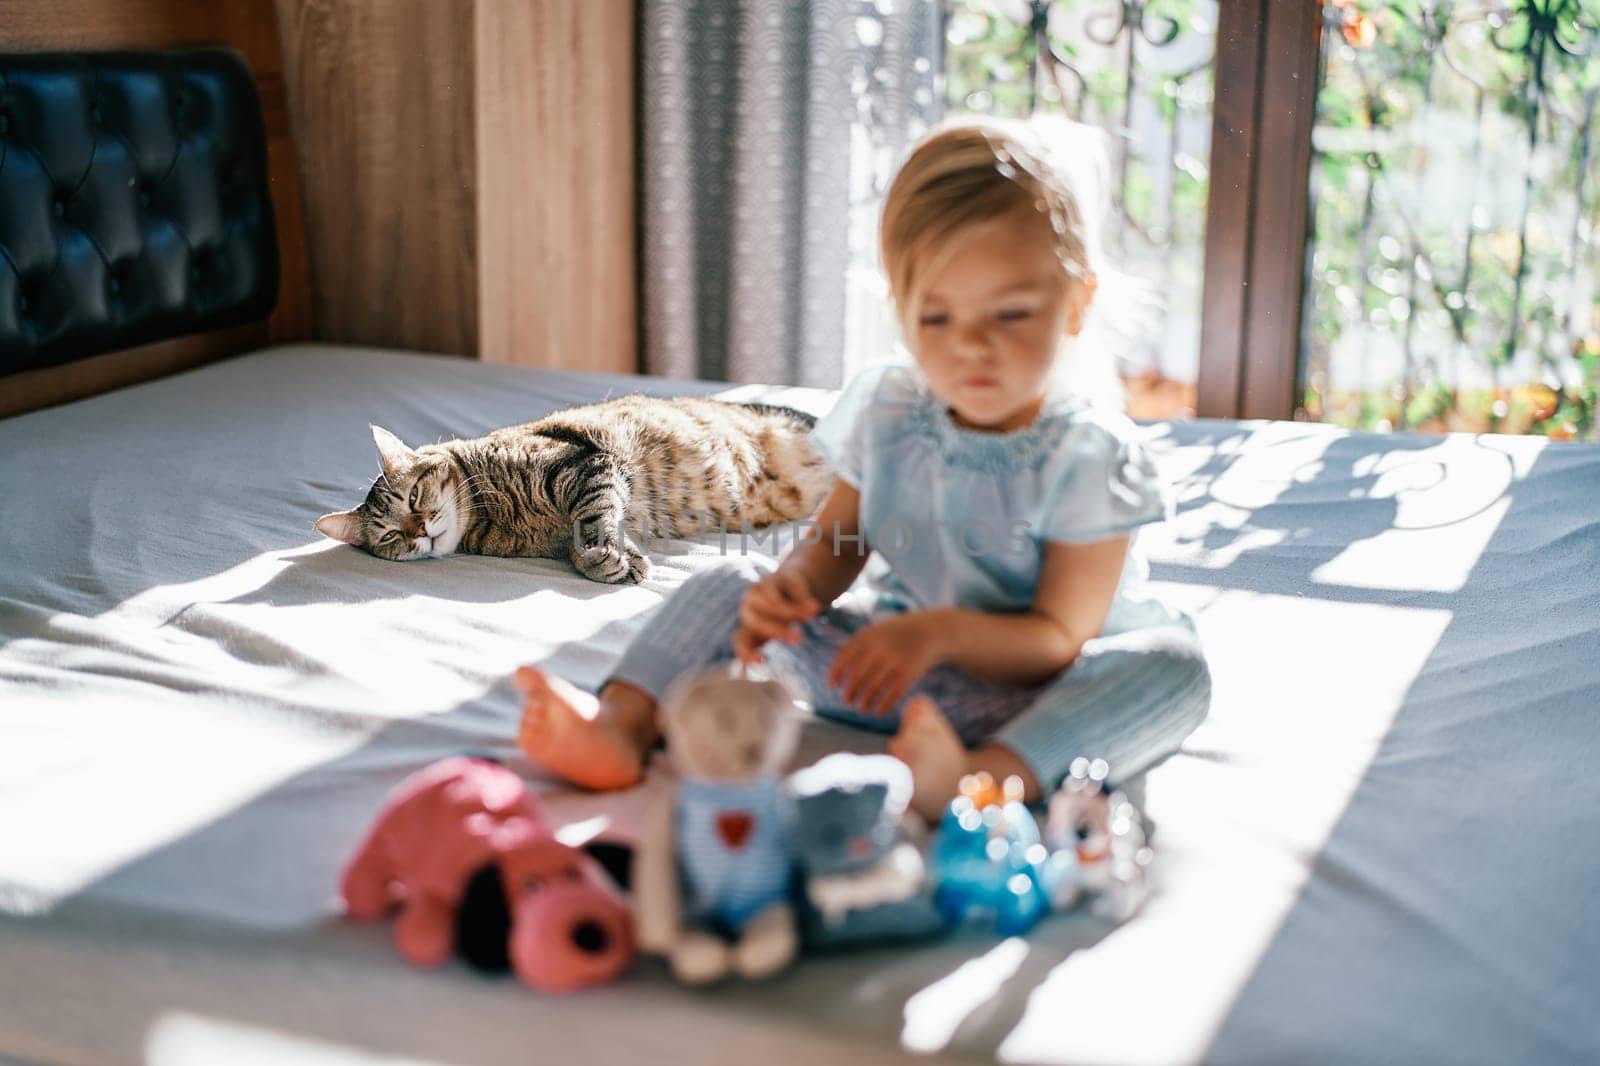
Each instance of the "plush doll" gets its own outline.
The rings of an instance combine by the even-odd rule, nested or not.
[[[1113,790],[1108,783],[1109,767],[1103,759],[1075,758],[1064,781],[1050,801],[1044,839],[1052,850],[1048,879],[1053,905],[1058,909],[1073,906],[1085,895],[1094,897],[1090,908],[1100,917],[1120,922],[1140,910],[1148,893],[1148,873],[1154,854],[1147,844],[1140,810],[1123,792]]]
[[[798,742],[798,714],[791,692],[776,680],[748,677],[731,664],[683,675],[663,695],[658,711],[667,748],[678,778],[671,801],[659,805],[640,838],[634,866],[634,900],[641,948],[667,958],[677,978],[696,985],[734,974],[752,979],[776,973],[789,963],[797,950],[795,915],[791,902],[794,885],[794,811],[780,776]]]
[[[905,817],[913,788],[909,767],[888,755],[833,754],[790,776],[787,784],[797,810],[796,855],[803,874],[799,896],[803,944],[810,950],[925,936],[941,931],[946,925],[935,904],[923,850],[925,833],[918,819]]]
[[[396,788],[342,876],[341,892],[348,915],[359,920],[379,920],[398,904],[400,911],[393,938],[403,957],[420,966],[439,965],[458,950],[473,965],[492,970],[512,969],[525,983],[543,991],[560,992],[610,980],[626,968],[633,954],[632,922],[626,906],[594,858],[555,839],[532,792],[517,774],[489,760],[457,756],[437,762],[410,776]]]

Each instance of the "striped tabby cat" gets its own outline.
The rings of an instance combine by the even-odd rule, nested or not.
[[[372,426],[383,469],[361,506],[318,519],[317,530],[384,559],[409,560],[457,552],[493,556],[568,558],[585,577],[608,583],[636,582],[648,575],[651,563],[630,534],[684,537],[706,528],[753,528],[810,517],[827,491],[832,475],[806,439],[815,418],[790,408],[695,398],[662,399],[635,395],[560,411],[532,423],[496,430],[482,437],[410,449],[388,431]]]

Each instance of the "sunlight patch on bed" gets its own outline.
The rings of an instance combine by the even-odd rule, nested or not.
[[[404,617],[423,609],[403,597],[352,604],[319,587],[314,573],[298,584],[284,577],[334,547],[315,543],[295,550],[267,552],[207,578],[153,587],[91,618],[62,612],[45,619],[39,630],[0,646],[0,677],[21,684],[6,704],[8,735],[30,740],[0,748],[0,796],[26,796],[26,803],[0,802],[0,839],[7,841],[0,876],[0,913],[35,914],[249,805],[253,800],[320,765],[345,757],[397,722],[443,720],[448,712],[482,702],[500,684],[507,722],[514,722],[515,702],[505,678],[517,663],[548,649],[515,639],[511,625],[502,626],[499,671],[483,667],[484,636],[465,618],[456,634],[444,612],[431,612],[433,625],[412,627]],[[488,733],[462,733],[461,746],[484,746],[482,736],[514,733],[511,724]],[[519,598],[511,611],[559,594],[546,591]],[[581,640],[587,629],[575,619],[566,634]],[[61,688],[76,694],[70,705],[53,696]]]
[[[780,405],[819,415],[831,407],[837,398],[837,391],[805,386],[778,386],[759,384],[745,384],[711,393],[712,398],[729,402],[746,403],[764,403]]]
[[[1274,518],[1271,509],[1305,489],[1322,467],[1324,452],[1344,435],[1330,428],[1286,423],[1235,426],[1226,438],[1207,444],[1176,446],[1163,435],[1152,438],[1151,449],[1158,457],[1162,476],[1172,487],[1179,512],[1168,522],[1140,530],[1140,543],[1152,559],[1212,570],[1225,570],[1246,554],[1264,551],[1294,540],[1305,532],[1291,521]]]
[[[1375,453],[1354,464],[1353,474],[1370,483],[1366,499],[1394,501],[1391,528],[1354,542],[1311,574],[1313,582],[1324,585],[1418,591],[1457,592],[1464,585],[1511,506],[1510,489],[1514,482],[1526,476],[1546,443],[1543,438],[1479,437],[1451,435],[1424,449]]]
[[[949,975],[911,996],[905,1004],[901,1043],[906,1049],[922,1054],[943,1051],[967,1018],[996,996],[1021,965],[1029,952],[1029,943],[1023,939],[1014,937],[1004,941],[984,954],[966,962]]]
[[[600,682],[648,613],[692,573],[721,561],[713,545],[685,542],[663,557],[645,586],[606,586],[587,580],[562,561],[465,557],[393,563],[326,541],[262,553],[204,578],[153,586],[95,615],[39,614],[35,627],[0,646],[0,677],[20,686],[6,706],[9,735],[30,740],[0,748],[0,839],[7,842],[0,870],[0,913],[42,913],[81,891],[152,901],[173,890],[174,865],[211,846],[217,824],[229,824],[320,766],[401,763],[433,751],[511,749],[521,702],[510,675],[522,663],[536,662],[587,689]],[[210,901],[218,916],[290,927],[315,915],[320,897],[304,893],[275,902],[221,893]],[[574,803],[572,819],[598,813]],[[76,694],[68,706],[53,694],[60,689]]]
[[[1002,1061],[1162,1063],[1191,1060],[1204,1050],[1298,897],[1313,864],[1354,794],[1416,676],[1431,655],[1450,620],[1449,611],[1409,609],[1165,584],[1162,593],[1197,612],[1202,632],[1230,635],[1207,643],[1214,674],[1213,714],[1185,744],[1184,753],[1158,768],[1149,779],[1146,807],[1156,827],[1158,889],[1144,913],[1091,946],[1071,953],[1031,992],[1025,1013],[998,1049]]]
[[[1510,508],[1510,488],[1530,471],[1546,442],[1541,438],[1454,434],[1441,437],[1397,436],[1380,448],[1339,428],[1295,423],[1238,426],[1222,440],[1178,446],[1157,440],[1162,473],[1175,487],[1180,510],[1172,521],[1140,533],[1146,551],[1159,562],[1224,572],[1249,554],[1268,553],[1285,569],[1285,579],[1301,577],[1290,569],[1302,561],[1310,584],[1347,588],[1448,593],[1460,591]]]
[[[236,698],[180,701],[161,698],[160,692],[121,692],[103,677],[75,681],[78,702],[69,709],[45,696],[23,696],[7,709],[8,729],[32,735],[32,742],[0,752],[0,799],[14,789],[27,803],[0,802],[0,839],[5,841],[5,860],[0,872],[0,913],[35,914],[46,912],[85,887],[236,811],[258,796],[313,767],[344,755],[367,741],[367,732],[341,733],[309,721],[277,720],[247,712]],[[101,752],[122,752],[121,758],[85,757],[86,747]]]
[[[378,1055],[351,1046],[183,1012],[170,1012],[160,1017],[151,1028],[145,1047],[145,1062],[150,1066],[212,1066],[224,1062],[234,1066],[282,1066],[291,1062],[297,1066],[431,1066],[428,1060]]]

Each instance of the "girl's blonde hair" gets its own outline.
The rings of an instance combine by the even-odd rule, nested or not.
[[[1101,254],[1099,224],[1106,213],[1108,157],[1100,130],[1057,116],[1041,115],[1022,120],[969,116],[941,124],[917,143],[895,176],[884,203],[878,234],[881,260],[902,332],[910,343],[927,282],[941,270],[959,243],[976,227],[1008,220],[1035,219],[1048,226],[1065,285],[1098,282],[1103,297],[1103,274],[1109,272]],[[1101,374],[1088,374],[1064,339],[1051,389],[1090,395],[1099,399],[1121,399],[1109,360],[1102,360]]]

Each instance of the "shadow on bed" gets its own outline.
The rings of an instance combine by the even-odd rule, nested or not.
[[[445,755],[466,751],[493,755],[527,776],[534,776],[513,743],[519,700],[507,678],[479,697],[439,714],[387,724],[345,753],[293,774],[210,821],[96,879],[52,908],[47,921],[58,938],[65,929],[150,959],[157,971],[204,971],[243,954],[254,962],[217,980],[157,982],[148,993],[160,1012],[125,1022],[134,1031],[173,1016],[285,1033],[390,1054],[452,1061],[469,1045],[477,1062],[526,1062],[526,1039],[540,1033],[556,1003],[506,981],[482,981],[454,964],[444,974],[413,971],[393,953],[388,927],[360,927],[327,917],[340,870],[391,788],[407,774]],[[869,949],[815,958],[770,984],[722,988],[711,994],[746,1018],[774,1026],[813,1026],[823,1019],[843,1039],[871,1039],[888,1054],[906,1038],[926,1052],[950,1048],[989,1059],[1023,1014],[1031,993],[1065,957],[1099,942],[1109,929],[1086,915],[1057,917],[1024,941],[1000,942],[981,929],[927,944]],[[640,996],[669,1010],[704,1001],[701,994],[673,987],[658,964],[643,961],[617,989],[559,1001],[560,1010],[600,1029],[616,1010],[635,1011]],[[321,585],[352,553],[332,550],[304,556],[269,585],[226,602],[286,606],[325,600]],[[359,979],[372,1021],[316,1011],[319,969],[343,982]],[[824,723],[807,737],[808,758],[844,746],[875,751],[884,738]],[[606,796],[551,797],[553,815],[569,822],[612,811],[620,825],[629,822],[629,811],[612,808]],[[130,899],[189,900],[183,912],[145,914],[132,938],[124,924]],[[620,649],[637,623],[613,620],[575,644]],[[622,807],[648,800],[648,788],[619,796]],[[847,732],[857,745],[831,743]],[[569,649],[551,648],[547,662]]]
[[[1506,479],[1505,512],[1457,591],[1357,588],[1308,580],[1354,541],[1394,528],[1398,501],[1373,499],[1361,438],[1337,438],[1322,452],[1318,481],[1292,483],[1270,504],[1252,509],[1241,530],[1207,532],[1208,547],[1217,547],[1248,530],[1277,530],[1291,546],[1292,567],[1259,564],[1248,549],[1222,570],[1166,565],[1153,568],[1157,578],[1267,593],[1448,609],[1452,619],[1413,684],[1290,912],[1205,1055],[1205,1061],[1293,1061],[1309,1049],[1360,1046],[1391,1061],[1592,1061],[1600,1049],[1600,1023],[1590,1005],[1600,930],[1592,916],[1596,871],[1591,842],[1600,838],[1600,714],[1600,658],[1595,655],[1595,620],[1600,617],[1600,527],[1593,490],[1600,487],[1600,449],[1552,444],[1542,448],[1523,477]],[[1332,528],[1306,524],[1304,506],[1343,490],[1352,495]],[[1384,440],[1390,451],[1432,449],[1435,439],[1400,436]],[[1503,499],[1493,490],[1455,519],[1465,523]],[[1216,454],[1195,476],[1216,483],[1230,463]],[[1220,447],[1238,428],[1203,427],[1201,442]],[[1326,649],[1330,669],[1354,668],[1332,647]]]
[[[285,566],[258,588],[218,602],[238,605],[303,606],[332,603],[357,604],[419,596],[460,603],[490,604],[520,599],[549,586],[552,578],[572,578],[561,586],[562,595],[585,601],[597,599],[613,591],[616,587],[580,578],[566,561],[551,559],[498,559],[467,555],[402,562],[379,560],[355,548],[334,545],[318,552],[311,545],[281,557]]]
[[[294,774],[236,808],[103,876],[53,907],[48,918],[53,973],[68,981],[72,966],[104,949],[149,960],[153,978],[137,1000],[152,1003],[150,1016],[121,1019],[134,1032],[173,1017],[265,1031],[408,1058],[457,1062],[467,1047],[474,1063],[527,1062],[527,1046],[553,1023],[602,1029],[617,1013],[680,1012],[715,999],[716,1015],[697,1014],[696,1029],[723,1015],[763,1027],[763,1040],[780,1040],[785,1027],[830,1026],[837,1039],[874,1041],[887,1056],[906,1037],[928,1053],[946,1049],[989,1058],[1022,1016],[1030,993],[1070,954],[1098,943],[1110,929],[1086,915],[1057,916],[1024,941],[999,941],[981,927],[930,943],[874,948],[816,957],[767,984],[725,986],[709,993],[677,988],[656,961],[642,960],[619,985],[560,1000],[539,996],[510,980],[483,979],[452,962],[441,972],[415,971],[394,954],[389,926],[357,926],[328,916],[339,872],[391,788],[409,773],[444,755],[465,751],[491,755],[529,777],[533,774],[512,743],[517,700],[508,683],[437,716],[394,722],[341,756]],[[550,797],[554,815],[566,823],[607,810],[607,796]],[[127,902],[175,897],[191,901],[182,912],[145,912],[129,927]],[[339,982],[339,1013],[317,1009],[322,982]],[[363,1011],[349,1011],[352,980],[360,982]],[[648,800],[649,788],[618,796],[623,805]],[[59,952],[63,939],[75,942],[79,950]]]
[[[1420,455],[1438,448],[1441,439],[1405,434],[1383,437],[1377,457],[1414,456],[1413,460],[1381,467],[1375,460],[1372,434],[1335,435],[1325,427],[1305,427],[1264,443],[1252,439],[1252,429],[1232,423],[1200,421],[1174,432],[1174,445],[1209,449],[1204,463],[1180,482],[1179,520],[1217,503],[1243,516],[1239,525],[1188,523],[1176,542],[1184,548],[1235,556],[1235,562],[1219,569],[1164,562],[1152,565],[1152,578],[1293,596],[1307,595],[1365,602],[1411,602],[1411,590],[1372,590],[1314,581],[1317,571],[1355,544],[1396,529],[1406,487],[1394,488],[1396,469],[1422,466],[1427,491],[1442,487],[1451,475],[1438,461]],[[1290,480],[1268,502],[1238,501],[1228,490],[1232,475],[1242,493],[1265,495],[1278,486],[1255,483],[1240,463],[1255,464],[1276,450],[1301,453]],[[1487,491],[1475,494],[1471,504],[1446,518],[1446,523],[1463,521],[1493,505],[1503,495],[1498,486],[1485,486]]]

